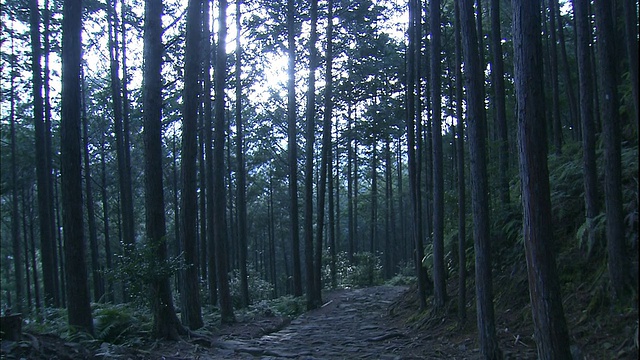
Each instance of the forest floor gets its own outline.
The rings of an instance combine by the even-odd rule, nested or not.
[[[135,345],[120,346],[104,343],[89,346],[63,339],[55,335],[38,335],[25,333],[21,342],[1,341],[0,358],[5,359],[270,359],[480,359],[473,307],[467,309],[470,317],[463,328],[457,323],[455,312],[455,299],[451,299],[446,308],[437,313],[430,310],[419,313],[415,287],[381,285],[367,288],[335,290],[324,294],[324,307],[306,313],[292,320],[268,312],[216,328],[204,335],[196,332],[190,338],[177,342],[148,340]],[[589,321],[582,320],[583,325],[572,328],[573,353],[583,359],[638,359],[638,349],[633,337],[633,330],[637,329],[637,312],[618,319],[609,318],[594,325]],[[537,359],[530,321],[523,320],[530,311],[528,305],[508,304],[496,301],[496,325],[500,346],[506,359]],[[570,323],[581,319],[572,319],[570,310],[567,315]],[[593,325],[598,328],[584,329]]]

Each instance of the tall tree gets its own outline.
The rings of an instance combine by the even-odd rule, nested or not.
[[[412,213],[412,237],[415,245],[414,250],[414,261],[418,278],[418,292],[420,308],[423,311],[426,307],[426,285],[427,281],[422,263],[422,259],[424,251],[422,240],[422,233],[421,229],[422,217],[419,204],[420,200],[418,195],[419,191],[419,175],[417,171],[417,164],[419,160],[417,156],[416,138],[422,135],[416,129],[416,103],[415,88],[416,88],[419,59],[418,52],[421,37],[418,30],[421,16],[419,2],[415,0],[409,0],[409,24],[408,28],[409,42],[407,53],[408,62],[407,83],[407,111],[406,118],[408,153],[408,162],[410,197]]]
[[[294,296],[302,296],[301,268],[300,261],[299,236],[298,192],[297,177],[297,139],[295,85],[295,7],[294,0],[287,0],[287,7],[288,74],[287,89],[288,94],[287,117],[288,151],[290,212],[290,234],[292,241],[293,275],[293,290]]]
[[[583,175],[585,190],[584,194],[587,226],[587,239],[589,256],[596,242],[596,233],[595,218],[599,215],[598,188],[598,183],[596,163],[596,146],[595,123],[593,113],[594,96],[593,83],[593,70],[590,55],[590,40],[592,36],[589,17],[588,0],[573,0],[573,7],[577,39],[577,57],[579,78],[580,104],[580,117],[582,125]]]
[[[310,38],[308,46],[309,50],[309,72],[306,111],[305,152],[305,174],[304,213],[304,243],[307,286],[307,309],[310,310],[319,306],[316,301],[319,297],[314,286],[313,245],[313,185],[314,181],[313,176],[314,168],[313,164],[314,154],[315,124],[315,74],[317,66],[317,51],[316,47],[317,35],[317,30],[318,4],[317,0],[310,0],[310,13],[311,21]]]
[[[167,252],[165,210],[163,181],[162,116],[162,80],[161,73],[163,48],[162,39],[162,24],[163,4],[162,0],[145,0],[144,41],[143,98],[145,189],[145,228],[147,236],[147,244],[153,248],[156,260],[160,264],[166,263],[168,257]],[[150,294],[151,308],[153,316],[153,336],[159,338],[178,339],[180,333],[186,333],[175,312],[169,279],[169,274],[161,274],[150,280]]]
[[[87,93],[85,83],[84,71],[82,71],[82,125],[83,147],[84,175],[86,199],[88,229],[91,263],[91,271],[93,284],[94,300],[96,302],[101,301],[104,291],[102,277],[100,269],[98,244],[97,235],[97,229],[94,204],[92,180],[91,175],[89,147],[89,143],[88,122],[86,98]]]
[[[542,359],[570,359],[569,338],[563,310],[560,288],[552,244],[552,220],[547,153],[546,131],[544,119],[544,96],[542,78],[542,68],[541,13],[540,2],[536,0],[512,0],[513,20],[515,86],[517,99],[518,131],[518,142],[522,188],[523,221],[525,249],[527,264],[530,295],[538,355]]]
[[[247,216],[246,193],[246,169],[244,157],[244,141],[242,111],[241,59],[242,55],[242,49],[240,40],[241,36],[241,0],[236,0],[236,62],[235,66],[236,96],[235,110],[236,124],[236,142],[237,180],[237,191],[236,195],[237,199],[238,234],[240,279],[241,298],[243,307],[247,307],[250,301],[248,288],[247,265]]]
[[[446,302],[446,278],[444,260],[444,188],[441,111],[441,21],[440,0],[430,0],[431,60],[431,88],[432,110],[433,174],[433,265],[434,287],[434,307],[441,308]]]
[[[118,168],[118,175],[120,194],[120,208],[122,219],[122,239],[125,246],[125,257],[135,244],[135,235],[132,186],[131,177],[131,170],[127,163],[127,154],[124,131],[123,120],[123,110],[122,83],[119,76],[120,71],[118,37],[117,35],[118,23],[116,11],[117,0],[113,0],[109,7],[109,48],[110,70],[111,90],[114,119],[114,126],[116,141],[116,153]]]
[[[598,70],[598,74],[600,97],[600,110],[603,130],[605,179],[604,183],[608,261],[608,268],[610,280],[616,297],[620,298],[626,293],[631,282],[629,266],[625,246],[625,238],[623,204],[622,198],[621,139],[619,113],[619,100],[617,91],[616,54],[614,24],[611,2],[600,0],[595,1]]]
[[[12,247],[14,262],[14,270],[16,290],[15,294],[16,298],[14,311],[22,313],[23,295],[23,281],[22,268],[23,260],[21,252],[21,245],[19,224],[19,220],[17,168],[16,122],[15,105],[16,105],[15,96],[16,59],[14,43],[14,30],[12,26],[11,31],[10,78],[10,121],[11,161],[11,229]],[[27,293],[30,300],[28,265],[27,267]],[[25,264],[29,263],[26,255],[24,259]],[[27,302],[30,306],[31,301]],[[27,243],[25,237],[25,244]]]
[[[491,35],[490,42],[493,61],[491,65],[491,73],[492,77],[495,126],[497,132],[498,146],[498,163],[499,170],[498,179],[499,185],[498,194],[502,206],[508,205],[510,201],[509,186],[509,151],[508,134],[506,114],[506,103],[504,72],[504,62],[503,58],[500,13],[500,0],[490,0],[491,12]]]
[[[227,26],[226,22],[227,0],[219,0],[218,26],[219,25],[214,78],[215,104],[214,145],[214,151],[213,155],[214,165],[213,169],[214,173],[214,228],[218,231],[214,231],[214,236],[221,317],[222,323],[231,323],[235,321],[229,285],[227,258],[227,226],[225,219],[226,194],[224,180],[225,121],[225,98],[224,94],[226,78],[226,46]]]
[[[496,337],[493,302],[493,291],[491,269],[491,261],[487,173],[486,160],[486,131],[484,119],[484,100],[481,89],[483,88],[482,73],[478,51],[478,43],[473,16],[473,0],[459,0],[460,15],[467,97],[467,120],[469,128],[469,144],[471,168],[471,188],[475,258],[477,317],[477,324],[479,331],[481,354],[488,359],[496,359],[501,358],[501,352],[498,346]]]
[[[466,322],[466,277],[467,273],[466,266],[466,199],[464,137],[464,129],[463,108],[462,104],[463,98],[463,89],[464,85],[462,77],[462,55],[461,34],[459,2],[457,0],[454,5],[455,33],[454,37],[455,45],[455,68],[456,90],[456,114],[457,124],[456,129],[457,133],[456,148],[457,161],[458,197],[458,260],[459,264],[458,277],[459,290],[458,297],[458,316],[461,323]]]
[[[562,127],[560,115],[560,93],[558,77],[558,72],[557,39],[557,33],[555,11],[555,4],[554,0],[549,0],[549,6],[550,40],[549,46],[551,79],[552,101],[552,107],[553,141],[555,152],[557,155],[561,154],[563,140]]]
[[[38,194],[37,192],[38,210],[38,216],[40,228],[41,256],[44,291],[44,301],[46,306],[60,306],[55,283],[56,274],[55,257],[55,235],[51,226],[53,219],[52,205],[53,201],[53,192],[50,177],[51,172],[47,161],[46,132],[43,114],[42,79],[41,56],[40,25],[40,13],[37,0],[29,1],[30,9],[30,29],[32,56],[33,111],[34,117],[35,131],[36,171]]]
[[[331,155],[332,143],[331,138],[332,132],[333,84],[332,72],[333,56],[332,50],[333,28],[333,0],[328,0],[327,30],[326,28],[327,41],[325,69],[324,109],[322,131],[322,142],[320,174],[320,179],[318,187],[317,216],[317,228],[315,248],[314,279],[316,307],[322,305],[321,291],[322,289],[322,246],[325,212],[325,201],[327,178],[329,182],[329,223],[328,229],[332,258],[332,276],[334,276],[335,268],[334,262],[335,246],[335,237],[332,218],[333,213],[332,190],[332,159]],[[317,12],[317,3],[315,6]]]
[[[629,64],[630,78],[632,87],[633,105],[635,110],[636,132],[638,128],[638,121],[640,114],[638,95],[639,80],[638,69],[638,29],[637,20],[638,18],[636,1],[632,0],[622,0],[625,17],[624,18],[625,25],[626,45],[627,52],[629,59]]]
[[[197,242],[197,173],[196,162],[198,149],[197,136],[199,99],[198,95],[199,89],[198,82],[200,58],[199,53],[201,29],[200,0],[190,0],[187,8],[185,62],[184,69],[184,85],[183,96],[184,102],[182,128],[181,173],[182,179],[181,218],[181,234],[182,248],[187,266],[183,271],[182,288],[181,292],[183,313],[183,320],[190,329],[194,330],[203,326],[199,290]]]
[[[62,195],[65,261],[66,289],[68,304],[68,317],[69,325],[85,331],[89,333],[93,333],[93,326],[87,277],[87,269],[85,261],[85,252],[82,198],[81,132],[81,112],[80,69],[82,45],[81,39],[82,25],[82,0],[64,0],[62,28],[63,33],[62,44],[62,88],[61,155]]]
[[[207,206],[206,219],[208,258],[207,264],[208,274],[209,300],[211,304],[216,304],[218,300],[217,281],[216,261],[214,237],[215,237],[214,219],[214,199],[213,186],[214,180],[213,163],[213,121],[211,91],[212,91],[211,76],[211,43],[213,35],[210,28],[209,15],[209,10],[212,0],[202,0],[203,4],[203,24],[204,31],[203,38],[204,42],[203,49],[204,62],[203,66],[204,80],[204,96],[203,103],[204,107],[205,141],[206,177],[206,187],[205,192]]]

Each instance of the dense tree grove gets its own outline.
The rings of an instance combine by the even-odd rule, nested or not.
[[[152,310],[154,338],[175,339],[206,324],[204,309],[217,309],[224,324],[236,321],[235,310],[281,295],[306,296],[307,310],[322,306],[324,289],[372,285],[401,274],[415,277],[419,308],[448,316],[450,302],[462,327],[472,306],[476,314],[479,352],[487,359],[501,359],[494,312],[495,272],[510,267],[527,275],[538,356],[543,359],[570,358],[570,329],[562,302],[563,292],[572,290],[556,257],[567,248],[580,256],[584,266],[601,269],[604,295],[612,304],[629,304],[638,293],[638,89],[638,2],[594,0],[372,0],[350,1],[326,0],[215,0],[104,0],[26,1],[0,0],[0,34],[0,305],[4,313],[21,312],[42,322],[48,308],[67,308],[69,326],[93,333],[91,303],[140,303]]]

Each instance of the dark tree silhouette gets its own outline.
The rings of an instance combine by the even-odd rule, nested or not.
[[[462,38],[467,97],[467,123],[469,127],[469,143],[471,170],[470,168],[473,221],[473,231],[475,255],[477,322],[479,332],[481,353],[487,359],[501,359],[501,352],[498,347],[495,328],[493,301],[493,290],[491,270],[491,261],[488,195],[486,156],[486,131],[484,119],[484,104],[482,74],[478,52],[478,43],[473,16],[473,0],[459,0]]]
[[[535,0],[513,0],[513,22],[515,83],[518,111],[518,143],[520,163],[520,176],[522,183],[523,228],[530,294],[538,355],[542,359],[570,359],[568,330],[565,321],[560,290],[552,244],[552,219],[549,180],[549,174],[547,166],[547,147],[545,122],[540,120],[545,118],[544,109],[544,96],[542,78],[542,54],[540,1]]]
[[[81,150],[81,102],[80,69],[82,45],[81,37],[82,27],[82,0],[65,0],[63,8],[62,37],[62,86],[61,149],[62,201],[63,211],[64,245],[66,284],[66,290],[68,305],[68,324],[89,333],[93,333],[93,324],[90,305],[90,299],[85,258],[85,246],[83,216]]]
[[[146,219],[145,228],[147,236],[147,245],[153,247],[157,262],[163,265],[167,260],[165,210],[163,180],[162,119],[162,81],[161,74],[162,56],[164,49],[161,38],[162,34],[162,23],[163,5],[162,0],[145,0],[144,41],[143,95],[144,132],[145,205]],[[151,308],[153,316],[153,336],[157,338],[178,339],[179,335],[186,332],[182,326],[175,312],[170,285],[169,277],[165,275],[150,280],[150,291]]]

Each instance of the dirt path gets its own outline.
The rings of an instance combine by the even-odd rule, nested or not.
[[[406,291],[406,287],[378,286],[363,289],[343,290],[328,295],[323,308],[305,314],[296,319],[283,329],[254,339],[240,340],[233,336],[223,337],[216,340],[211,348],[200,355],[201,359],[338,359],[454,359],[475,358],[474,351],[470,351],[464,347],[442,344],[442,340],[419,338],[413,336],[409,330],[392,326],[388,310],[389,305]],[[471,357],[457,355],[461,353],[471,354]]]

